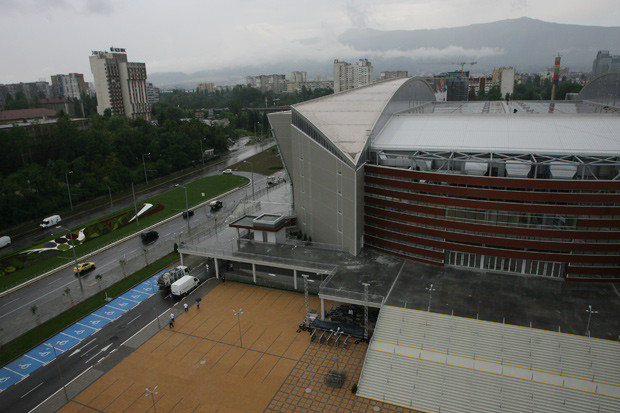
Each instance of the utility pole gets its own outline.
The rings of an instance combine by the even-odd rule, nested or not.
[[[68,174],[72,174],[73,172],[74,171],[69,171],[65,173],[67,190],[68,190],[68,195],[70,203],[70,208],[73,212],[73,208],[71,195],[69,183],[68,178]]]

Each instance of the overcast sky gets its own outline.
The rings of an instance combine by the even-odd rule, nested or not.
[[[88,81],[92,80],[88,58],[92,50],[109,50],[110,46],[126,48],[130,61],[146,62],[148,73],[163,72],[186,72],[279,62],[287,59],[310,58],[322,61],[360,58],[360,52],[352,50],[337,42],[337,36],[349,28],[400,29],[412,30],[462,26],[525,16],[550,22],[586,25],[620,26],[620,6],[618,0],[331,0],[167,0],[0,0],[0,33],[2,40],[0,67],[0,83],[29,82],[42,79],[49,82],[51,74],[83,73]]]

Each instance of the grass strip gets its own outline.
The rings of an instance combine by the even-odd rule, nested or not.
[[[94,311],[107,303],[103,291],[77,304],[70,309],[43,323],[26,333],[7,343],[0,346],[0,367],[20,356]],[[110,298],[118,297],[133,287],[178,260],[178,254],[173,252],[137,271],[104,290]]]

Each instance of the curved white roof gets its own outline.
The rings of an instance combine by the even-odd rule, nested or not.
[[[519,106],[519,102],[513,102],[511,107],[522,109],[515,114],[510,110],[479,113],[480,102],[448,102],[448,105],[437,104],[434,113],[408,114],[393,115],[379,134],[373,139],[372,148],[376,150],[396,151],[485,152],[562,155],[609,155],[616,156],[620,151],[620,115],[609,113],[579,113],[574,102],[555,102],[555,113],[549,113],[549,103],[527,102],[529,113]],[[459,111],[446,110],[459,106]],[[535,110],[537,105],[541,106],[542,110]]]
[[[295,105],[292,107],[296,111],[315,127],[355,163],[360,153],[364,148],[370,132],[387,104],[395,93],[410,78],[400,78],[353,89]]]

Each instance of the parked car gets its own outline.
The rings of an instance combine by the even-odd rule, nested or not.
[[[54,215],[43,219],[42,223],[38,225],[43,229],[48,228],[49,228],[56,225],[60,222],[61,222],[61,217],[58,215]]]
[[[8,236],[1,236],[0,239],[0,248],[6,247],[7,246],[11,244],[11,238]]]
[[[218,200],[214,201],[213,201],[209,204],[210,206],[211,211],[214,212],[222,208],[223,206],[222,201]]]
[[[226,169],[221,173],[226,174],[231,174],[233,173],[232,170],[233,169]]]
[[[192,210],[186,210],[188,211],[183,211],[182,215],[184,219],[186,219],[194,215],[194,211]]]
[[[148,231],[141,234],[141,239],[144,244],[148,244],[153,242],[157,240],[159,236],[157,231]]]
[[[74,267],[73,270],[74,271],[76,276],[81,276],[86,273],[95,269],[96,268],[94,263],[92,262],[81,262],[77,264],[77,267]]]

